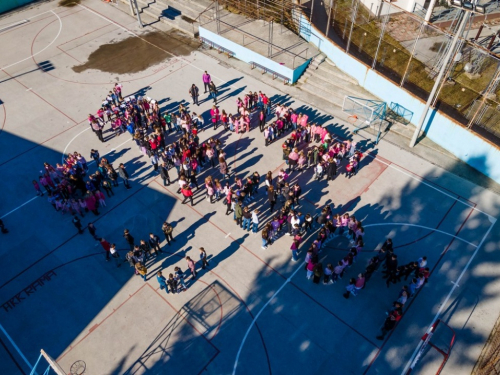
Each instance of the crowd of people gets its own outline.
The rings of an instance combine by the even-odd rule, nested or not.
[[[335,213],[331,205],[326,205],[319,214],[302,212],[301,197],[302,189],[297,180],[290,177],[313,167],[315,179],[333,181],[343,169],[348,179],[359,171],[362,155],[355,142],[339,140],[324,127],[309,120],[308,116],[284,105],[271,103],[271,99],[262,92],[250,92],[236,99],[235,115],[217,107],[217,88],[206,71],[202,78],[206,92],[215,103],[209,111],[210,121],[181,103],[177,110],[162,111],[157,101],[148,97],[122,96],[123,87],[118,83],[110,92],[95,115],[89,115],[89,125],[100,141],[105,142],[103,132],[116,134],[129,133],[141,153],[148,158],[154,171],[158,173],[166,187],[176,181],[184,204],[188,202],[193,206],[195,196],[199,191],[211,204],[222,200],[228,215],[233,213],[234,222],[244,230],[261,234],[263,251],[281,237],[290,238],[291,261],[298,262],[302,244],[313,237],[305,256],[306,277],[318,285],[322,279],[324,285],[333,284],[342,279],[364,248],[364,230],[361,222],[348,213]],[[49,195],[49,201],[55,209],[74,214],[73,222],[81,233],[83,229],[78,216],[90,211],[98,215],[98,207],[106,205],[104,192],[111,197],[120,177],[127,189],[131,187],[125,166],[121,163],[117,172],[108,160],[100,157],[97,150],[92,150],[90,155],[98,169],[85,180],[89,170],[85,157],[76,152],[67,156],[64,164],[53,167],[46,163],[38,181],[32,181],[38,194],[43,195],[42,186]],[[267,146],[281,139],[283,158],[286,165],[275,177],[270,170],[264,176],[256,171],[246,176],[235,176],[232,183],[230,168],[221,138],[213,137],[200,141],[200,133],[211,126],[215,131],[221,124],[226,132],[237,134],[251,131],[254,124],[258,125]],[[364,272],[349,280],[344,297],[356,296],[364,287],[374,272],[384,263],[387,286],[405,280],[414,273],[410,285],[404,287],[390,311],[381,336],[383,338],[389,327],[400,319],[404,304],[427,279],[429,275],[425,257],[404,266],[397,266],[397,255],[393,253],[392,241],[388,240],[370,261]],[[114,259],[118,268],[125,261],[146,281],[148,274],[148,261],[162,253],[161,240],[151,232],[148,238],[137,243],[128,230],[122,235],[130,248],[123,261],[115,245],[98,236],[93,225],[88,230],[106,251],[106,260]],[[340,236],[348,237],[350,244],[346,254],[337,264],[327,264],[325,268],[319,259],[325,244]],[[187,290],[186,273],[177,265],[172,272],[157,271],[156,277],[161,289],[171,293]],[[200,247],[199,262],[186,255],[186,264],[193,281],[200,266],[204,269],[209,266],[207,251]],[[270,212],[254,204],[261,187],[262,177]],[[169,246],[174,241],[172,225],[165,221],[161,229]],[[194,105],[199,105],[200,89],[193,83],[188,91]],[[207,172],[202,184],[199,174]]]

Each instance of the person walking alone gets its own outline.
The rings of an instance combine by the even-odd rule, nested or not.
[[[131,187],[129,183],[129,175],[123,163],[122,162],[119,166],[118,171],[119,176],[123,179],[124,183],[124,186],[128,189],[132,188]]]
[[[205,71],[202,77],[203,82],[204,86],[204,93],[207,93],[207,91],[209,87],[210,81],[211,83],[211,78],[210,73],[209,75],[207,71]]]
[[[78,229],[78,233],[81,234],[83,233],[82,225],[80,219],[75,215],[72,220],[72,222],[77,229]]]
[[[207,267],[209,267],[209,263],[207,258],[207,254],[203,246],[199,248],[200,254],[200,260],[202,263],[202,269],[204,269]]]
[[[171,245],[171,241],[175,241],[172,234],[173,232],[173,228],[171,224],[167,222],[164,222],[162,226],[162,230],[165,236],[165,238],[169,246]]]
[[[193,83],[189,90],[189,93],[192,98],[193,102],[194,105],[195,103],[198,107],[199,105],[198,99],[199,95],[199,90],[197,86]],[[205,89],[206,91],[206,86]]]

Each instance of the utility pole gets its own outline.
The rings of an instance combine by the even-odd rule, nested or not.
[[[428,113],[431,104],[444,74],[452,56],[455,50],[456,45],[460,36],[462,35],[466,25],[470,17],[471,12],[463,10],[463,17],[461,23],[457,32],[454,36],[452,43],[445,57],[442,65],[431,92],[429,96],[424,109],[421,116],[409,145],[410,147],[414,147],[418,139],[419,135]]]
[[[436,3],[436,0],[431,0],[425,16],[425,21],[427,24],[430,20]]]

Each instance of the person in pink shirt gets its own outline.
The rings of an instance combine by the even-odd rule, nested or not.
[[[234,126],[234,133],[237,134],[239,133],[239,128],[240,120],[235,118],[233,122]]]
[[[209,72],[205,71],[202,77],[203,82],[204,86],[204,93],[207,93],[208,88],[211,81],[211,76],[207,73]]]
[[[250,119],[248,115],[246,115],[242,117],[243,125],[242,123],[242,127],[246,128],[246,132],[249,132],[250,130]]]
[[[300,121],[300,125],[303,127],[306,127],[307,125],[308,120],[308,116],[304,114],[303,116],[302,114],[302,117]]]
[[[297,129],[298,115],[293,111],[290,118],[291,120],[292,126],[294,130]]]

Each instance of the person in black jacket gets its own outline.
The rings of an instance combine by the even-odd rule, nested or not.
[[[391,331],[395,327],[397,320],[396,316],[393,314],[392,314],[387,317],[381,330],[382,334],[376,337],[379,340],[383,340],[386,334]]]
[[[270,212],[272,213],[274,209],[274,207],[276,203],[276,197],[277,195],[275,191],[273,186],[272,185],[268,187],[268,191],[267,191],[269,203],[270,203]]]
[[[119,176],[124,180],[124,184],[127,189],[130,189],[131,187],[128,180],[129,180],[129,177],[128,172],[127,172],[123,163],[122,162],[119,166],[118,171]]]
[[[152,233],[150,233],[149,236],[149,244],[155,251],[156,256],[160,255],[158,254],[164,252],[161,250],[160,243],[161,242],[160,238],[156,235]]]
[[[330,181],[335,179],[337,171],[337,166],[333,158],[330,158],[328,162],[329,162],[329,164],[327,168],[327,181]]]
[[[197,86],[193,83],[189,90],[189,93],[192,98],[193,102],[193,104],[199,105],[198,100],[199,94],[199,90]]]
[[[398,265],[397,255],[396,254],[392,254],[391,256],[386,259],[386,265],[387,269],[384,272],[385,274],[384,278],[387,278],[389,280],[393,279],[395,273],[396,273]],[[389,286],[389,281],[386,285]]]
[[[134,250],[135,244],[133,236],[130,234],[128,229],[126,229],[124,230],[124,234],[123,236],[126,240],[129,245],[130,249],[133,250]]]
[[[164,161],[160,167],[160,175],[163,180],[164,186],[167,186],[171,184],[168,172],[168,168],[165,162]]]

